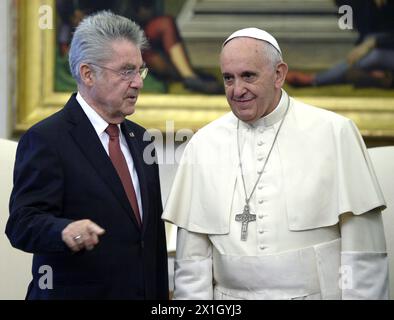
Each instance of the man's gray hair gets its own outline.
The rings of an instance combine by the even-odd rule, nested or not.
[[[274,68],[281,62],[283,62],[282,56],[280,52],[272,45],[269,43],[265,41],[261,41],[263,42],[264,49],[263,49],[265,56],[268,60],[268,61],[272,66]]]
[[[129,19],[115,14],[109,11],[101,11],[83,19],[76,29],[72,39],[69,54],[69,63],[72,76],[79,84],[81,80],[80,73],[80,63],[86,63],[99,64],[107,62],[111,57],[112,53],[110,44],[112,41],[124,39],[130,41],[141,50],[147,47],[148,43],[143,31],[138,25]]]

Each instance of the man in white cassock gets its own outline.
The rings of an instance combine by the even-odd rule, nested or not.
[[[220,63],[227,99],[232,111],[209,124],[197,132],[186,147],[162,218],[178,226],[174,299],[388,299],[388,261],[381,212],[386,205],[364,143],[353,121],[335,113],[308,105],[291,98],[282,88],[288,69],[276,40],[265,31],[253,27],[234,32],[225,40],[220,57]]]

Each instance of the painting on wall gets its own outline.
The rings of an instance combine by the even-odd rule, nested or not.
[[[149,69],[149,76],[144,84],[144,88],[138,100],[136,113],[131,116],[133,120],[148,128],[154,128],[163,131],[168,130],[167,120],[175,121],[172,130],[187,128],[196,131],[202,126],[229,111],[220,77],[220,71],[211,72],[191,63],[185,45],[175,19],[163,11],[164,0],[140,1],[114,0],[110,1],[28,0],[19,0],[17,4],[18,26],[17,121],[14,129],[20,132],[25,130],[33,124],[55,112],[63,106],[76,86],[69,73],[67,55],[73,29],[85,15],[104,9],[108,9],[137,21],[143,28],[150,43],[150,49],[143,55]],[[338,87],[332,91],[326,90],[320,91],[309,88],[294,88],[287,86],[291,94],[307,103],[323,107],[342,114],[354,120],[360,129],[364,137],[379,138],[394,138],[394,96],[391,89],[381,89],[377,95],[374,88],[365,88],[358,94],[338,94]],[[52,28],[41,28],[37,22],[40,18],[40,11],[43,6],[52,7],[54,23]],[[170,37],[155,34],[155,31],[165,29]],[[208,0],[200,1],[204,6]],[[291,52],[291,48],[287,47],[286,52]]]
[[[148,77],[144,80],[144,93],[170,93],[174,83],[178,83],[178,88],[183,89],[182,93],[221,94],[223,90],[221,82],[216,77],[194,67],[191,62],[178,28],[175,17],[164,12],[164,0],[129,1],[125,0],[103,1],[77,0],[79,1],[56,0],[56,40],[55,57],[56,61],[55,86],[55,91],[75,91],[75,82],[70,75],[68,63],[68,52],[74,29],[85,16],[103,10],[108,10],[122,16],[129,18],[137,23],[143,29],[150,46],[143,51],[143,58],[149,69]]]

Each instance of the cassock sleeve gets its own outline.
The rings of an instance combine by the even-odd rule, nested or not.
[[[342,299],[346,300],[355,299],[389,299],[388,263],[388,259],[381,213],[377,208],[361,215],[354,215],[351,213],[347,213],[340,216],[340,222],[342,242],[341,263],[341,279]]]
[[[196,300],[213,300],[213,286],[212,263],[212,245],[207,235],[188,231],[178,227],[177,242],[177,246],[175,262],[174,285],[174,299],[177,300],[187,299]]]

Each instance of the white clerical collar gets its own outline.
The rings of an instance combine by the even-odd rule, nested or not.
[[[288,96],[286,92],[282,89],[281,92],[281,96],[280,100],[278,104],[272,112],[250,124],[242,121],[240,121],[240,125],[244,127],[245,128],[251,128],[266,127],[274,125],[274,124],[279,122],[283,117],[286,111],[287,107]]]
[[[90,106],[80,94],[78,91],[76,98],[76,99],[82,108],[84,112],[93,126],[98,136],[99,136],[105,131],[109,124]]]

